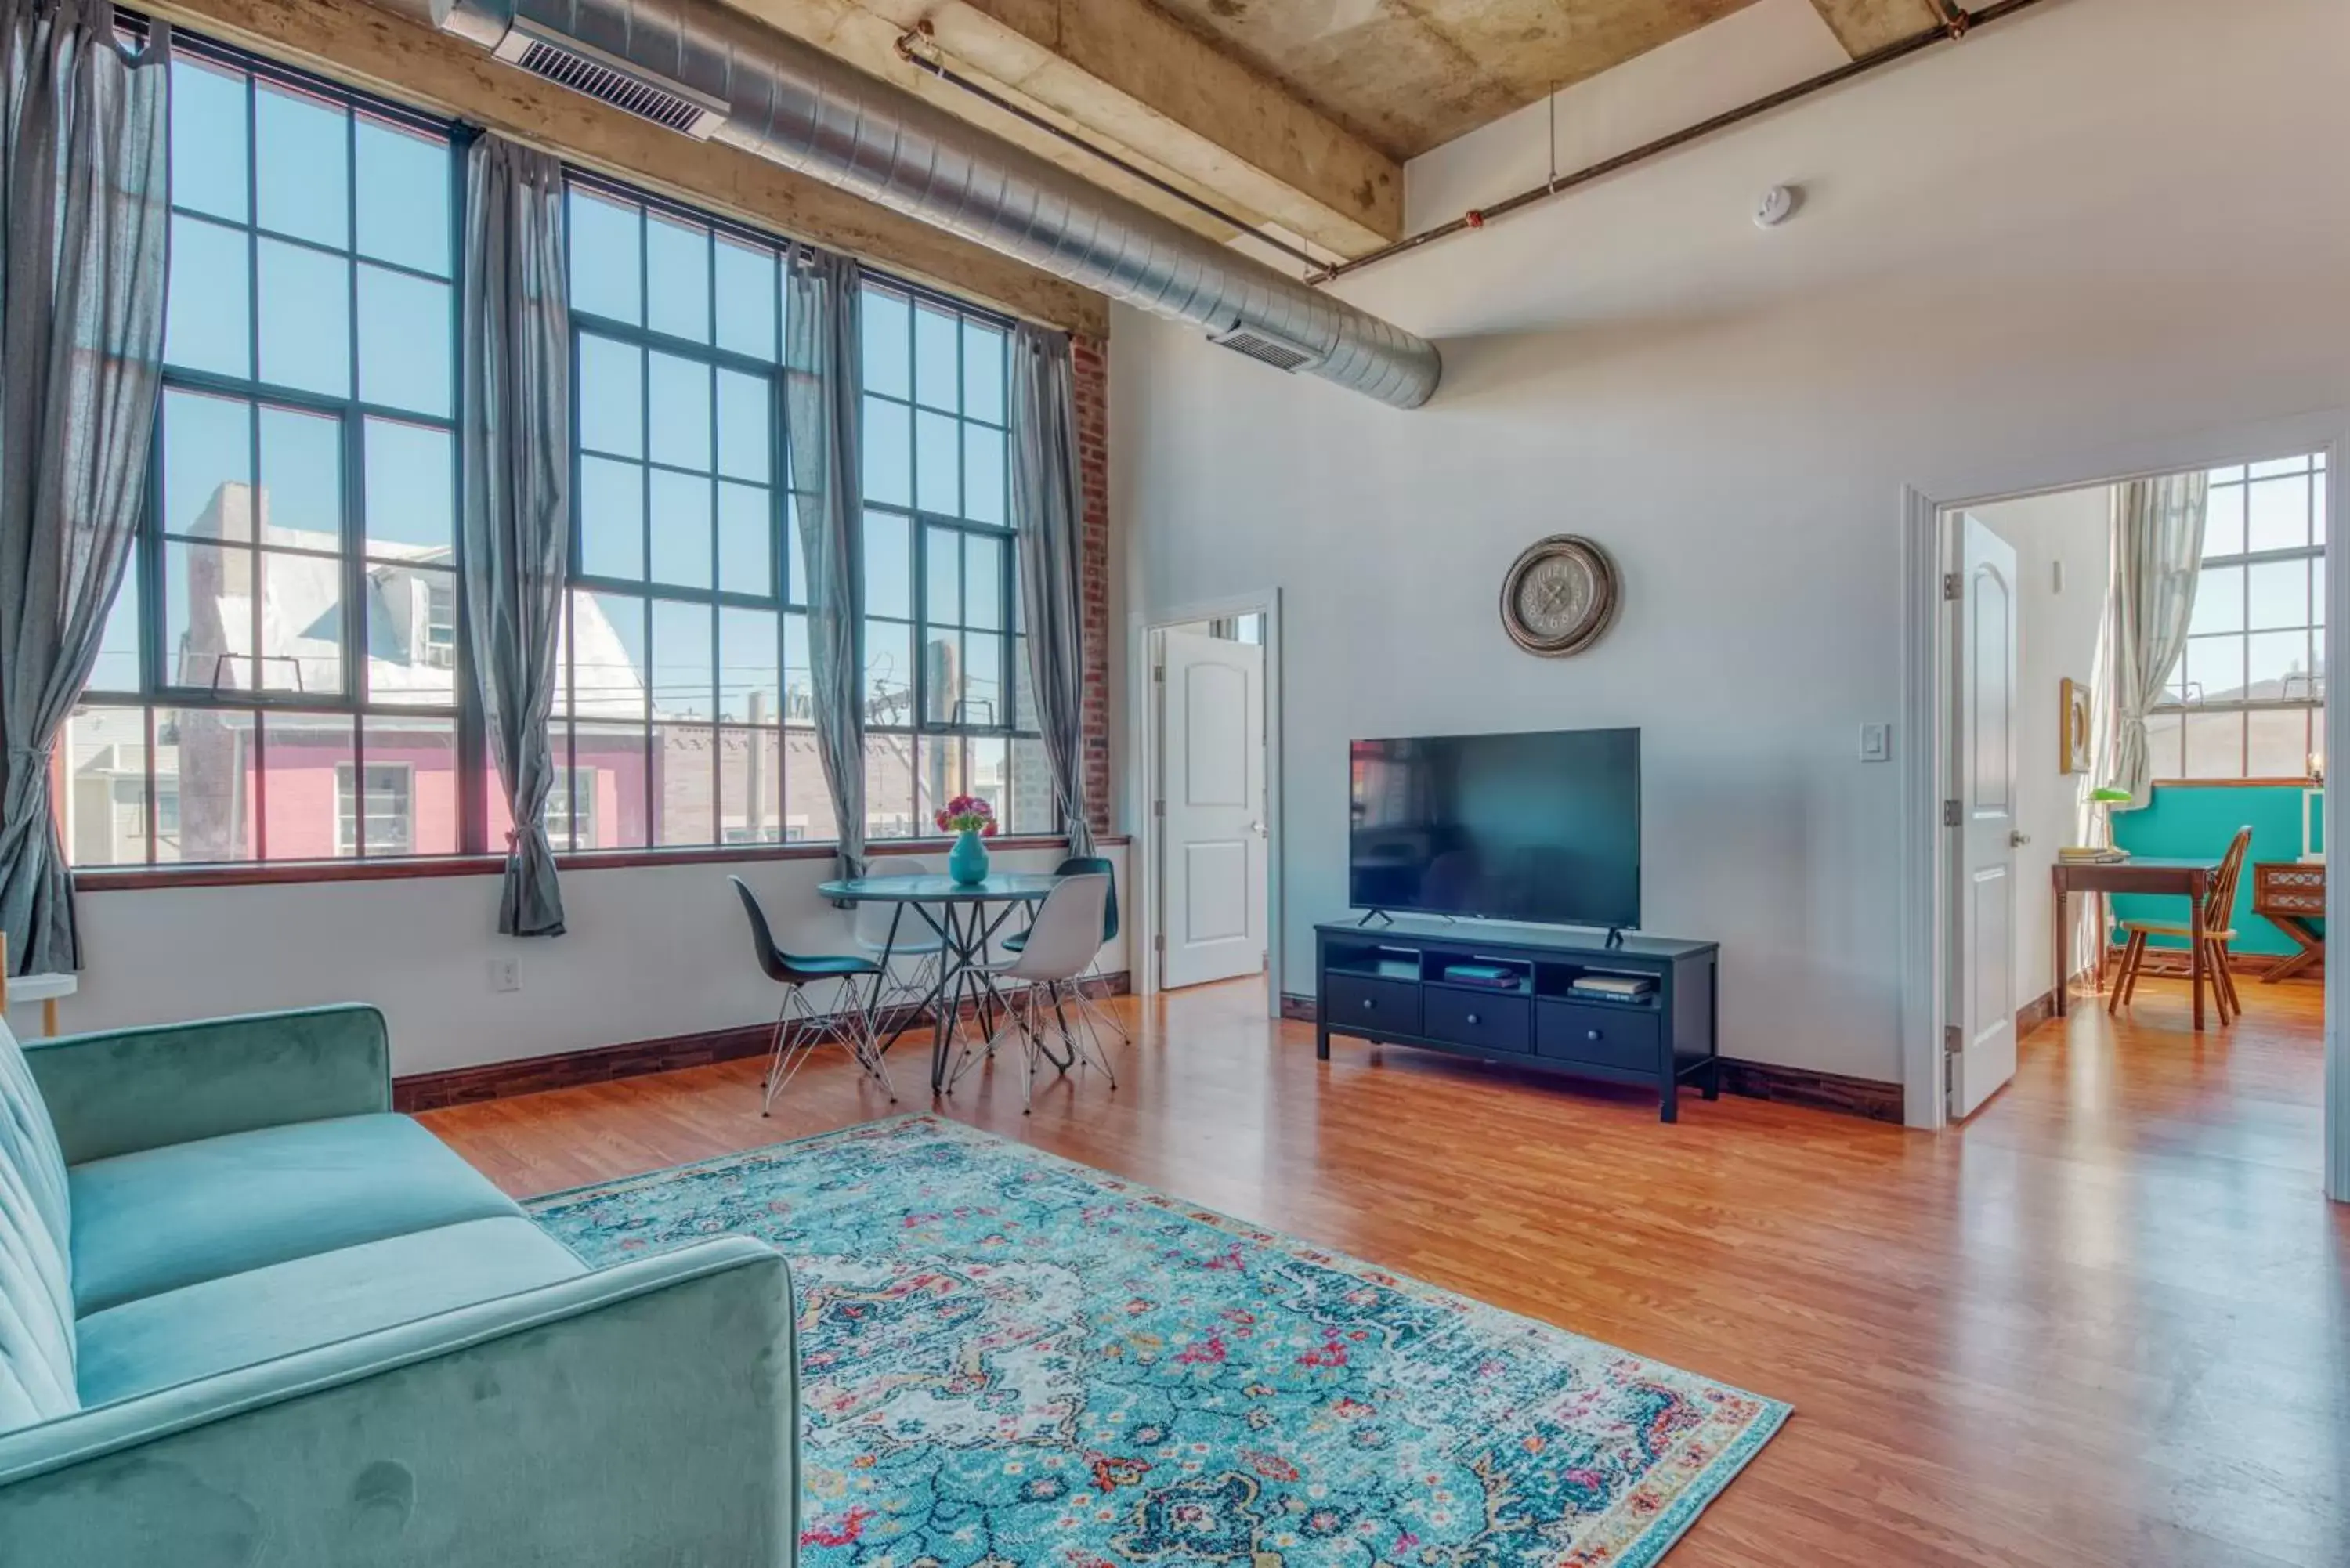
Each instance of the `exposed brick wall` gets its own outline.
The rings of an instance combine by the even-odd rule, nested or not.
[[[1096,833],[1108,833],[1111,820],[1110,770],[1112,699],[1110,691],[1109,540],[1107,339],[1073,337],[1076,415],[1083,506],[1082,587],[1084,655],[1083,726],[1088,816]]]

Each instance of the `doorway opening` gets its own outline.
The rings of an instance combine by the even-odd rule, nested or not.
[[[2326,547],[2342,503],[2332,492],[2333,448],[2313,443],[2303,450],[1965,504],[1913,507],[1913,518],[1930,530],[1931,754],[1925,775],[1939,809],[1933,823],[1934,1115],[1912,1125],[1966,1121],[2022,1073],[2087,1075],[2199,1070],[2251,1059],[2288,1100],[2327,1107],[2325,1149],[2340,1176],[2343,1072],[2325,1019],[2326,828],[2328,605],[2339,592]]]
[[[1277,594],[1270,591],[1156,618],[1139,628],[1138,667],[1140,776],[1145,795],[1141,854],[1144,990],[1172,990],[1273,972],[1278,918],[1277,760],[1279,613]]]

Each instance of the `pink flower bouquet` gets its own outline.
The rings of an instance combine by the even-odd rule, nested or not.
[[[985,798],[966,794],[953,797],[934,816],[935,825],[941,833],[959,834],[972,831],[983,838],[994,836],[999,829],[993,808]]]

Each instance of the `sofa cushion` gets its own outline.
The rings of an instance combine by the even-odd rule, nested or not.
[[[525,1219],[500,1218],[448,1225],[287,1261],[130,1302],[81,1319],[80,1397],[85,1407],[127,1398],[583,1274],[586,1269],[569,1251]]]
[[[520,1217],[520,1208],[419,1124],[400,1115],[375,1114],[262,1128],[86,1162],[68,1170],[74,1221],[70,1263],[76,1311],[83,1318],[137,1299],[314,1254],[473,1220]]]

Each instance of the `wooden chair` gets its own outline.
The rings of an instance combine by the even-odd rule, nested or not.
[[[2231,1023],[2242,1012],[2229,964],[2229,945],[2238,935],[2230,925],[2240,879],[2252,832],[2246,826],[2236,833],[2207,888],[2204,910],[2205,963],[2211,976],[2214,999],[2221,1023]],[[2126,938],[2119,971],[2107,1003],[2110,1015],[2131,998],[2147,954],[2149,937],[2155,934],[2191,940],[2192,928],[2190,922],[2151,919],[2130,919],[2120,922]]]

